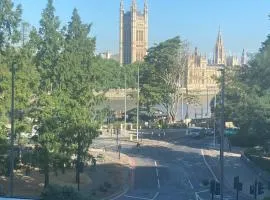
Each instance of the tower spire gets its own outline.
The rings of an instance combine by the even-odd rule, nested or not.
[[[225,52],[222,39],[221,33],[220,26],[219,27],[218,34],[214,53],[215,51],[214,58],[214,63],[218,65],[222,64],[226,64],[225,57]]]
[[[147,0],[144,0],[144,10],[148,10]]]
[[[123,0],[120,0],[120,10],[122,10],[124,9],[123,6],[124,8],[123,4]]]
[[[243,49],[241,59],[241,65],[245,65],[246,63],[246,56],[245,49]]]
[[[136,8],[136,0],[132,0],[132,8]]]

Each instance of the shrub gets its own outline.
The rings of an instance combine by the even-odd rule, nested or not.
[[[73,199],[80,200],[85,200],[90,199],[85,197],[82,194],[77,191],[72,187],[64,186],[64,187],[57,185],[50,185],[42,192],[41,197],[42,200],[75,200]]]
[[[237,135],[232,135],[228,137],[230,141],[233,146],[247,147],[251,147],[256,146],[261,143],[261,141],[259,137],[259,136],[252,134],[235,134]]]

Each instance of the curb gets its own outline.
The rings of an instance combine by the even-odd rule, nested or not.
[[[119,198],[125,194],[127,193],[130,188],[129,186],[125,186],[123,188],[113,194],[112,194],[109,196],[103,198],[100,200],[115,200]],[[135,164],[134,159],[132,162],[131,159],[127,154],[123,153],[121,153],[128,157],[129,162],[128,164],[130,173],[128,173],[132,175],[135,173],[133,171],[135,167]],[[131,178],[132,178],[129,174],[129,181],[131,182]],[[128,185],[128,183],[126,184]]]

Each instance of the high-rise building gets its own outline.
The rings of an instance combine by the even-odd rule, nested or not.
[[[214,63],[212,64],[217,65],[226,65],[226,60],[224,47],[222,38],[220,28],[219,29],[218,35],[216,43],[214,50]]]
[[[146,1],[144,3],[144,10],[145,11],[141,12],[137,9],[136,0],[132,0],[131,10],[127,12],[124,11],[123,0],[121,0],[120,7],[120,38],[119,59],[121,64],[129,64],[138,61],[142,61],[147,52],[148,46],[148,7]]]
[[[100,53],[101,58],[106,59],[111,59],[112,58],[112,54],[108,51]]]

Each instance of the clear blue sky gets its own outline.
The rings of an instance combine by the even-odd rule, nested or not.
[[[212,52],[220,24],[226,52],[235,53],[239,55],[244,47],[249,52],[256,52],[270,31],[269,30],[270,21],[268,19],[268,14],[270,14],[270,0],[173,0],[148,0],[149,8],[149,46],[172,37],[179,35],[190,42],[192,48],[197,46],[199,51],[208,55]],[[97,37],[97,53],[108,50],[114,53],[118,53],[119,17],[119,4],[120,0],[55,0],[54,5],[56,9],[56,15],[58,15],[63,25],[69,21],[74,6],[78,9],[83,21],[89,23],[93,23],[92,35]],[[21,3],[23,8],[23,19],[38,28],[42,10],[46,6],[47,0],[14,0],[15,4]],[[124,0],[125,11],[130,9],[131,0]],[[137,0],[138,6],[142,10],[144,0]]]

